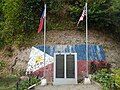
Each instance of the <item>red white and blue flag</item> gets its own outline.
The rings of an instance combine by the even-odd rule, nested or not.
[[[80,21],[83,21],[84,17],[85,15],[86,17],[86,7],[85,5],[82,13],[82,14],[79,19],[78,24],[77,22],[77,27],[79,25]]]
[[[44,4],[44,10],[42,11],[42,15],[40,19],[39,28],[38,29],[38,33],[40,33],[43,28],[44,24],[44,20],[46,17],[46,6]]]

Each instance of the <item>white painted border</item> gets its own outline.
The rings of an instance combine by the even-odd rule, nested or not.
[[[66,80],[66,54],[64,54],[64,77]]]
[[[57,85],[66,84],[77,84],[77,53],[54,53],[54,71],[53,69],[54,76],[53,80],[54,78],[53,82],[53,85]],[[75,61],[75,78],[66,78],[66,55],[70,55],[68,54],[74,55]],[[60,55],[58,54],[64,55],[64,68],[65,66],[64,71],[64,78],[56,78],[56,55]]]

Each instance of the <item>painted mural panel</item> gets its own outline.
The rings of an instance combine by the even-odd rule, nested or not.
[[[33,48],[32,46],[31,51],[28,64],[27,69],[26,71],[30,71],[28,72],[33,71],[34,72],[35,71],[43,67],[44,67],[44,52],[34,47]],[[48,64],[52,64],[54,59],[53,60],[53,56],[50,56],[50,55],[46,53],[45,56],[46,57],[45,60],[45,66],[50,65]]]
[[[79,44],[81,45],[77,44],[79,45],[46,45],[46,53],[45,66],[47,66],[51,64],[53,64],[54,60],[54,53],[77,53],[77,58],[78,62],[82,62],[84,61],[85,63],[86,59],[85,52],[86,45],[84,44]],[[28,72],[33,71],[33,72],[37,70],[39,70],[39,69],[44,67],[44,47],[43,45],[39,45],[39,46],[32,47],[31,50],[31,51],[28,64],[27,69],[26,71]],[[105,59],[105,54],[103,49],[102,46],[98,45],[91,44],[93,45],[89,45],[89,61],[94,61],[92,60],[99,61],[104,61]],[[78,67],[82,68],[80,67],[84,67],[84,65],[80,64],[78,64],[83,66],[78,66]]]

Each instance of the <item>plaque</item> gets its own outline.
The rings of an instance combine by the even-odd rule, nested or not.
[[[56,78],[64,78],[64,55],[59,55],[61,54],[57,55],[56,56]]]
[[[75,64],[74,55],[67,55],[66,58],[66,78],[75,78]]]

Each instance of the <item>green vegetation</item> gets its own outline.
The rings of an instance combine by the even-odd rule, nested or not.
[[[113,78],[115,81],[115,85],[120,88],[120,68],[118,69],[114,69],[112,70],[114,75],[113,74]]]
[[[7,63],[5,61],[1,60],[0,61],[0,78],[3,77],[5,77],[7,72],[6,72],[5,68],[6,70]]]
[[[39,6],[38,1],[36,3],[36,0],[34,1],[28,0],[30,1],[26,0],[1,0],[0,4],[3,6],[0,7],[2,15],[1,17],[1,21],[0,22],[1,22],[0,26],[1,24],[0,36],[1,34],[0,41],[1,41],[0,45],[2,46],[4,44],[11,45],[15,44],[17,45],[21,45],[26,42],[26,40],[31,32],[32,31],[36,32],[33,30],[38,28],[35,27],[37,27],[39,20],[38,22],[39,16],[38,18],[39,13],[38,15]],[[35,13],[38,12],[37,14]],[[37,11],[36,9],[37,7]]]
[[[17,81],[18,83],[18,90],[27,90],[28,87],[34,84],[39,84],[40,82],[40,80],[35,77],[31,76],[33,77],[30,77],[30,79],[24,80],[22,80],[18,82],[18,77],[15,75],[8,75],[8,76],[0,78],[0,90],[16,90],[17,86]]]
[[[0,61],[0,70],[2,70],[5,66],[5,62],[1,60]]]
[[[0,47],[3,47],[4,45],[8,45],[10,46],[15,45],[19,47],[27,44],[29,45],[30,40],[36,35],[37,30],[39,22],[40,14],[43,4],[42,0],[0,0],[0,43]],[[47,30],[58,30],[75,29],[76,24],[82,12],[86,0],[46,0],[47,6]],[[119,23],[120,19],[120,15],[119,17],[120,11],[120,6],[119,8],[120,2],[119,0],[88,0],[88,14],[89,28],[96,27],[98,28],[96,29],[101,29],[105,31],[115,33],[118,35],[119,35],[120,31],[119,27],[120,25]],[[85,23],[84,21],[78,26],[83,28]]]
[[[103,69],[99,71],[93,75],[93,79],[101,84],[103,88],[103,90],[119,90],[120,88],[120,72],[119,74],[120,70],[120,69],[116,69],[112,70],[112,72],[107,71],[107,69]],[[117,71],[117,72],[116,73],[116,71]]]
[[[40,82],[40,80],[33,76],[30,76],[30,78],[25,80],[21,80],[18,78],[25,75],[25,71],[24,70],[16,71],[18,70],[14,71],[11,75],[9,72],[6,68],[8,65],[6,64],[8,63],[2,60],[0,62],[0,90],[16,90],[17,86],[16,85],[18,81],[18,87],[19,89],[17,90],[27,90],[27,88],[31,85],[35,84],[39,84]]]
[[[18,79],[16,75],[14,75],[10,74],[7,68],[8,67],[8,63],[6,61],[2,60],[0,60],[0,90],[15,90],[14,87],[17,81],[17,79]]]
[[[0,78],[0,90],[17,90],[15,89],[15,85],[16,83],[18,78],[17,77],[13,75],[9,75],[9,76],[2,78]]]
[[[13,46],[20,47],[24,46],[28,46],[34,42],[31,42],[33,38],[42,38],[42,35],[38,36],[37,34],[38,24],[39,26],[40,13],[42,10],[43,4],[42,0],[0,0],[0,49],[2,49],[5,45],[5,49],[6,47],[4,54],[6,58],[8,56],[11,57],[13,56],[13,51],[11,47]],[[119,25],[120,19],[120,0],[88,0],[88,16],[89,28],[96,28],[99,30],[101,30],[111,34],[112,32],[115,37],[116,38],[120,39],[120,23]],[[45,0],[47,4],[47,30],[69,30],[76,29],[76,24],[78,20],[81,15],[86,0]],[[98,71],[94,76],[93,78],[97,81],[102,84],[105,90],[109,89],[110,88],[119,88],[120,84],[120,69],[114,69],[111,73],[105,70]],[[0,90],[7,90],[5,89],[11,90],[15,88],[15,84],[17,80],[17,77],[7,75],[8,73],[5,67],[7,63],[2,60],[0,60]],[[24,81],[21,81],[20,84],[21,87],[20,90],[26,89],[28,86],[28,80]],[[82,21],[78,28],[80,29],[84,29],[85,27],[85,21]],[[32,82],[29,84],[31,85],[38,82],[39,80],[32,78]]]
[[[18,85],[18,90],[27,90],[28,87],[34,84],[39,84],[40,82],[40,80],[35,77],[30,77],[30,79],[28,80],[24,80],[19,82]]]

